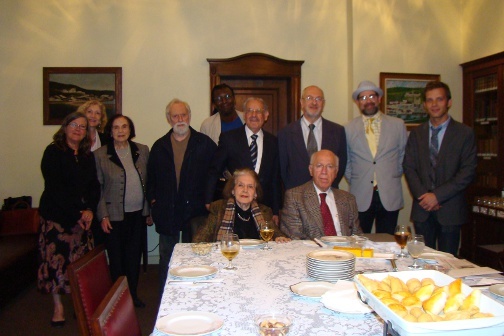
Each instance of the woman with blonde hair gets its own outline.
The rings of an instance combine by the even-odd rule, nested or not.
[[[97,100],[90,100],[80,105],[77,111],[85,114],[88,120],[88,137],[90,141],[91,145],[91,151],[93,152],[97,149],[106,144],[108,137],[104,135],[103,131],[107,122],[107,116],[106,109],[105,105],[101,102]]]

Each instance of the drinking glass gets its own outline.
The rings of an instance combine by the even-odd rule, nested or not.
[[[404,249],[411,234],[411,229],[409,225],[407,224],[397,224],[394,233],[395,231],[394,236],[396,243],[400,246],[401,250],[401,252],[395,257],[399,258],[404,258],[408,257],[408,255],[404,250]]]
[[[264,221],[261,225],[260,230],[260,234],[262,238],[267,243],[260,249],[265,250],[272,250],[272,249],[268,244],[268,242],[272,239],[274,235],[274,231],[273,227],[271,223],[267,221]]]
[[[422,269],[422,266],[418,265],[417,262],[418,258],[422,253],[425,247],[425,244],[423,235],[420,235],[416,234],[411,236],[410,237],[407,243],[407,246],[409,254],[414,258],[414,262],[412,265],[408,266],[408,268],[413,269]]]
[[[223,268],[229,270],[236,270],[237,268],[232,265],[232,261],[238,254],[240,250],[240,243],[238,235],[229,233],[230,234],[224,234],[221,240],[221,252],[225,258],[227,258],[229,262],[227,266]]]

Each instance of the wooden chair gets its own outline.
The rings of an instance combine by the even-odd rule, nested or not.
[[[99,305],[92,317],[93,336],[120,336],[124,335],[135,336],[141,336],[141,331],[138,319],[136,315],[132,298],[129,289],[126,277],[121,275]]]
[[[91,319],[94,312],[113,285],[108,264],[104,246],[100,245],[79,259],[71,263],[68,268],[68,272],[75,312],[77,317],[80,335],[85,336],[92,335],[92,330]]]

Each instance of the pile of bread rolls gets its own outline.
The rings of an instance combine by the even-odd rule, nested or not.
[[[432,278],[425,278],[421,280],[415,278],[409,279],[406,283],[397,277],[389,276],[380,281],[369,278],[363,275],[358,275],[359,281],[374,295],[382,302],[401,317],[410,322],[431,322],[457,320],[488,317],[493,317],[493,314],[481,312],[479,307],[481,294],[480,290],[474,289],[466,298],[462,293],[462,283],[461,279],[455,280],[446,286],[437,286]]]

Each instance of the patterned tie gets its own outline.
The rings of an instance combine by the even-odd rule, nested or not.
[[[313,131],[315,127],[315,125],[314,124],[310,124],[309,127],[310,129],[307,141],[307,151],[310,158],[312,154],[318,151],[318,147],[315,136]]]
[[[430,154],[430,158],[431,168],[429,174],[429,176],[431,180],[432,185],[432,189],[434,189],[436,180],[435,172],[437,164],[438,158],[438,150],[439,146],[438,135],[441,130],[441,126],[435,128],[431,126],[431,137],[429,149]]]
[[[253,134],[252,136],[251,134],[252,141],[249,148],[252,162],[252,169],[254,170],[256,166],[258,152],[256,138],[257,140],[258,136],[257,134]]]
[[[375,119],[376,118],[368,118],[367,121],[366,134],[366,138],[372,154],[374,158],[375,157],[377,150],[377,146],[375,133],[372,126]]]
[[[326,198],[327,194],[325,193],[320,193],[319,195],[321,200],[320,207],[321,212],[324,226],[324,234],[327,236],[336,236],[337,234],[336,230],[335,229],[334,222],[329,208],[326,202]]]

